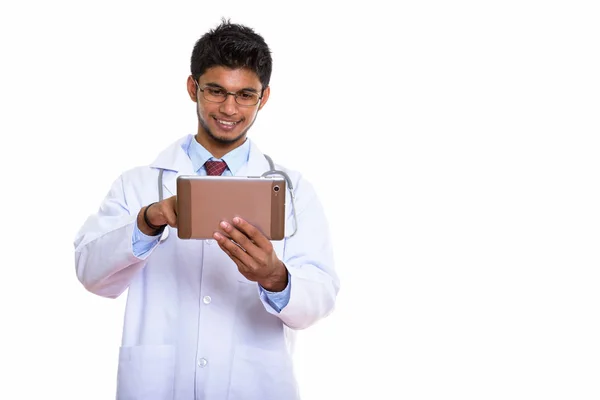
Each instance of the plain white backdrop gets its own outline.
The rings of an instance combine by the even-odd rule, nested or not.
[[[113,180],[124,170],[150,161],[173,140],[196,130],[195,110],[184,89],[194,42],[223,17],[252,26],[272,47],[274,62],[271,97],[250,132],[250,137],[279,163],[299,170],[315,184],[332,226],[337,266],[343,284],[336,312],[299,336],[295,365],[304,400],[339,399],[600,399],[600,260],[599,119],[600,102],[599,13],[594,2],[570,1],[343,2],[271,2],[39,1],[0,4],[0,161],[2,169],[2,208],[0,303],[0,399],[68,398],[92,400],[114,398],[117,358],[125,297],[108,301],[86,292],[76,279],[72,244],[76,231],[90,213],[94,213]]]

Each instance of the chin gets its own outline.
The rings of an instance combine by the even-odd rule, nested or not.
[[[208,135],[215,141],[222,144],[232,144],[239,141],[245,137],[245,131],[237,132],[229,132],[225,133],[219,132],[215,135],[209,130]]]

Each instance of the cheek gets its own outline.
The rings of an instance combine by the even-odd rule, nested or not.
[[[257,111],[255,110],[251,110],[253,111],[248,111],[244,113],[245,122],[248,123],[248,124],[253,122],[257,115]]]
[[[215,113],[213,109],[212,111],[210,105],[208,108],[207,106],[200,103],[198,103],[198,110],[200,115],[206,120],[212,119],[208,116]]]

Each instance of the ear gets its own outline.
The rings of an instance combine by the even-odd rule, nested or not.
[[[190,97],[192,101],[197,102],[197,90],[198,88],[194,79],[191,75],[187,78],[187,90]]]
[[[270,86],[269,86],[264,90],[262,100],[261,98],[260,104],[258,110],[260,110],[264,107],[268,100],[270,95]]]

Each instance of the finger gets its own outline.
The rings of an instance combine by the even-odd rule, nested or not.
[[[226,236],[226,233],[219,232],[215,232],[213,236],[217,241],[219,245],[232,259],[234,258],[240,261],[244,265],[246,269],[250,270],[254,269],[255,262],[252,256],[248,254],[246,250],[238,244],[234,242],[231,238]]]
[[[241,231],[244,235],[260,248],[264,250],[272,250],[272,244],[268,238],[257,228],[243,219],[239,217],[233,217],[233,223],[234,227]]]
[[[253,257],[256,258],[261,259],[264,253],[262,250],[257,247],[255,243],[248,238],[245,234],[229,223],[225,221],[220,222],[220,226],[223,231],[223,233],[227,235],[236,242],[244,249]]]
[[[245,273],[251,272],[251,268],[249,268],[243,260],[239,258],[240,253],[236,250],[241,250],[242,254],[247,254],[236,245],[232,241],[221,234],[217,233],[213,236],[216,239],[219,246],[237,265],[240,272]],[[232,251],[233,248],[238,249]]]
[[[234,256],[223,246],[219,243],[219,246],[223,251],[226,254],[238,265],[239,268],[240,264],[242,264],[241,261]]]
[[[161,206],[161,210],[162,214],[165,219],[167,224],[172,227],[176,228],[177,226],[177,216],[175,208],[169,202],[166,203]]]

